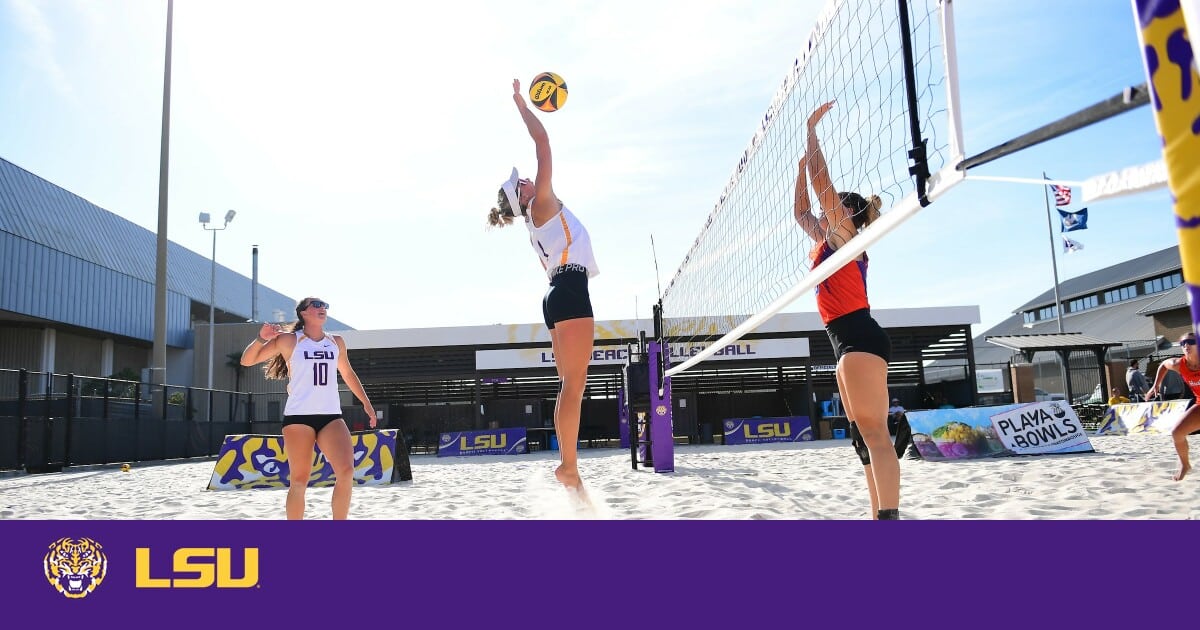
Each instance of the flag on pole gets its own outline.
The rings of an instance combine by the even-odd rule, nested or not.
[[[1062,186],[1050,184],[1051,191],[1053,192],[1056,206],[1065,206],[1070,204],[1071,200],[1071,188],[1068,186]]]
[[[1085,249],[1082,243],[1076,242],[1064,235],[1063,236],[1063,252],[1067,254]]]
[[[1061,217],[1062,226],[1061,227],[1061,232],[1066,232],[1087,229],[1087,222],[1088,218],[1087,211],[1087,207],[1075,212],[1070,212],[1057,210]]]

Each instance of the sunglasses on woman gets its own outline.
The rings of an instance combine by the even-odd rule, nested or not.
[[[323,308],[328,309],[330,305],[327,302],[319,300],[310,301],[303,311],[310,307]]]
[[[1195,346],[1198,342],[1194,339],[1184,339],[1178,342],[1179,347]]]

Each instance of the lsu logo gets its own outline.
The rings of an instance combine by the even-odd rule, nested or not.
[[[251,588],[259,583],[259,548],[245,548],[243,552],[242,575],[234,578],[231,560],[232,552],[231,548],[180,548],[173,553],[171,577],[155,577],[151,575],[151,548],[136,548],[136,588]]]
[[[103,581],[107,572],[107,559],[100,544],[89,538],[74,539],[60,538],[51,544],[44,558],[44,573],[49,582],[58,592],[71,599],[81,599],[94,591]]]
[[[462,450],[501,449],[507,447],[507,434],[503,433],[497,436],[495,435],[482,435],[474,436],[473,440],[473,445],[469,446],[466,437],[462,437],[459,442],[461,451]]]
[[[743,426],[744,436],[748,439],[759,439],[779,437],[781,438],[791,436],[791,430],[790,423],[765,423],[757,425],[753,432],[748,424]]]

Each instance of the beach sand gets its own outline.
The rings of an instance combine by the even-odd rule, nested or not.
[[[590,509],[552,480],[558,453],[542,451],[525,455],[443,458],[427,455],[412,456],[413,481],[378,487],[355,487],[350,518],[381,520],[532,520],[599,519],[626,520],[867,519],[870,511],[862,469],[847,439],[804,443],[745,446],[697,445],[675,447],[675,473],[632,470],[628,451],[617,449],[580,449],[580,467],[592,505]],[[930,462],[902,458],[901,518],[920,520],[986,519],[991,520],[1085,519],[1090,520],[1200,519],[1200,468],[1179,483],[1170,479],[1178,461],[1168,435],[1091,436],[1096,453],[1032,456],[957,462]],[[70,469],[64,472],[34,475],[12,474],[0,478],[0,519],[282,520],[285,490],[207,491],[215,460],[211,459],[133,464],[130,472],[121,472],[119,465]],[[306,518],[329,519],[331,488],[308,489]],[[1200,436],[1190,437],[1191,452],[1200,459]]]

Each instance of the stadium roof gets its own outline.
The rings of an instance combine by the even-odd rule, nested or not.
[[[20,239],[141,282],[155,284],[157,234],[135,224],[0,157],[0,233],[8,233]],[[205,305],[209,304],[212,263],[209,257],[194,252],[174,242],[168,242],[168,290]],[[252,280],[218,263],[216,267],[216,285],[215,308],[247,319],[251,316]],[[259,319],[268,319],[275,309],[291,314],[296,303],[294,299],[261,284],[257,287]],[[346,324],[330,318],[328,325],[334,329],[349,329]],[[29,281],[27,277],[18,275],[5,280],[11,282]],[[137,308],[142,305],[124,304],[124,308]],[[18,304],[13,312],[24,312]],[[74,270],[64,269],[64,273],[79,273]],[[66,302],[69,296],[58,298]]]

